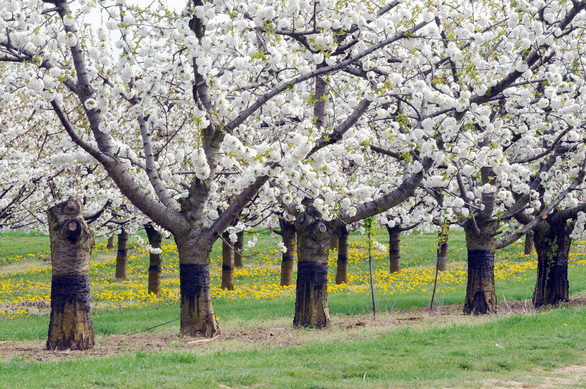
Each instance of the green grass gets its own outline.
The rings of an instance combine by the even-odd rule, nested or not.
[[[0,364],[0,381],[5,388],[61,387],[117,387],[144,388],[167,387],[233,387],[254,386],[300,388],[385,387],[393,386],[410,387],[478,386],[485,379],[517,379],[533,369],[549,369],[570,363],[583,363],[586,350],[586,322],[583,318],[586,311],[582,308],[560,309],[538,314],[506,317],[475,325],[454,325],[441,328],[410,328],[390,329],[383,335],[372,338],[288,348],[259,348],[247,351],[218,352],[199,356],[197,351],[141,352],[101,358],[39,363],[17,358]]]
[[[0,258],[10,258],[18,256],[22,256],[42,251],[49,250],[50,244],[48,235],[37,232],[33,232],[27,233],[14,231],[10,231],[0,234]]]
[[[554,310],[541,314],[477,320],[471,316],[469,324],[439,326],[432,323],[408,328],[387,328],[384,333],[355,332],[336,342],[329,340],[326,329],[320,342],[298,347],[283,348],[255,346],[245,351],[194,351],[135,352],[102,358],[37,363],[24,356],[0,360],[0,387],[141,387],[232,387],[255,386],[303,388],[332,387],[426,387],[461,386],[478,387],[484,379],[526,379],[532,368],[547,369],[572,363],[584,363],[586,333],[585,308]],[[220,317],[220,326],[228,331],[243,328],[254,328],[266,322],[292,323],[295,297],[252,299],[215,298],[213,302],[216,315]],[[152,331],[159,333],[178,334],[179,304],[159,304],[144,307],[93,311],[92,318],[96,335],[129,334],[169,321],[174,321]],[[22,316],[11,320],[0,319],[0,340],[41,340],[46,338],[49,316]],[[435,255],[436,235],[412,233],[402,237],[402,267],[432,266]],[[11,233],[0,235],[0,257],[9,258],[38,253],[48,249],[48,238],[40,234]],[[431,292],[410,291],[394,295],[377,293],[377,309],[382,312],[428,306]],[[338,293],[328,296],[331,315],[350,315],[370,313],[371,307],[370,295]],[[519,279],[496,280],[497,297],[500,302],[531,298],[536,275],[529,272]],[[255,266],[255,254],[276,248],[279,238],[260,230],[257,246],[247,250],[246,266]],[[460,231],[451,231],[449,263],[464,263],[466,256],[464,234]],[[586,265],[569,268],[571,294],[586,290]],[[456,289],[443,292],[435,296],[438,305],[463,304],[465,284]],[[24,281],[50,280],[50,270],[46,269],[35,273],[4,275],[0,279],[16,279]],[[497,261],[527,261],[519,253],[522,245],[516,244],[497,256]],[[43,264],[40,258],[27,257],[16,263],[0,262],[0,270],[5,266]],[[378,228],[374,238],[383,244],[387,241],[387,231]],[[219,266],[217,257],[220,253],[219,241],[212,252],[213,266]],[[375,262],[375,268],[388,268],[387,257]],[[110,264],[103,270],[108,277],[113,277],[114,265]],[[253,282],[252,277],[239,277],[236,284]],[[148,268],[146,256],[138,259],[137,265]],[[350,241],[364,241],[357,232],[351,234]],[[367,265],[361,262],[353,268],[365,270]]]

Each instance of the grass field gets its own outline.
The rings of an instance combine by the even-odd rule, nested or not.
[[[56,353],[42,350],[48,327],[50,273],[47,237],[13,232],[0,235],[0,387],[235,387],[258,386],[281,387],[443,387],[477,387],[482,380],[501,380],[531,384],[542,379],[557,379],[557,368],[576,363],[581,367],[585,362],[586,328],[585,309],[579,302],[586,299],[586,253],[583,242],[578,242],[572,250],[569,270],[571,293],[576,303],[566,308],[536,313],[523,300],[531,297],[535,281],[535,256],[523,256],[520,242],[498,253],[495,268],[499,315],[480,318],[460,315],[466,284],[465,250],[462,232],[452,232],[450,238],[449,270],[440,275],[436,300],[440,309],[430,316],[425,309],[431,296],[435,235],[411,234],[402,239],[402,272],[392,275],[388,273],[388,257],[384,251],[374,251],[374,275],[378,314],[377,321],[370,318],[371,305],[368,287],[366,247],[360,234],[351,234],[349,285],[334,285],[335,253],[330,257],[329,298],[332,327],[322,331],[293,329],[294,287],[280,287],[277,239],[267,231],[259,231],[257,247],[246,249],[245,268],[235,271],[236,291],[220,290],[221,260],[217,246],[212,255],[212,296],[222,333],[215,341],[200,343],[178,336],[179,299],[176,249],[171,241],[164,242],[163,292],[157,297],[146,294],[147,251],[135,243],[128,264],[129,279],[122,281],[114,279],[114,251],[106,250],[104,241],[99,241],[93,254],[90,272],[92,283],[92,317],[97,338],[96,348],[90,353]],[[572,381],[551,381],[581,387],[584,373],[572,373]],[[382,244],[386,239],[386,231],[379,229],[374,237]]]

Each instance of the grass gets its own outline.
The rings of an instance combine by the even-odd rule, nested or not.
[[[0,364],[0,375],[4,387],[125,387],[136,388],[173,387],[240,387],[249,386],[307,388],[380,387],[430,387],[461,386],[476,387],[485,379],[519,379],[520,373],[537,369],[550,369],[560,365],[583,362],[586,349],[586,324],[583,308],[553,310],[547,313],[507,317],[474,325],[454,325],[441,328],[413,328],[389,329],[387,333],[374,338],[332,343],[318,343],[301,347],[279,348],[259,347],[255,350],[222,352],[202,354],[195,351],[141,352],[87,360],[36,363],[19,358]]]
[[[385,334],[350,332],[336,343],[330,340],[326,329],[314,344],[288,348],[255,347],[251,350],[212,351],[205,355],[191,351],[135,352],[87,361],[33,362],[24,356],[0,361],[1,387],[205,387],[238,386],[301,387],[399,386],[403,387],[476,386],[484,379],[524,379],[527,371],[536,368],[546,369],[570,363],[583,363],[585,339],[584,307],[558,310],[536,315],[501,318],[470,319],[470,323],[439,327],[435,325],[385,330]],[[173,245],[166,242],[163,292],[169,295],[159,301],[144,297],[148,253],[135,244],[129,263],[129,281],[113,279],[115,253],[104,248],[101,240],[92,258],[92,317],[96,335],[128,334],[179,318],[177,260]],[[246,251],[245,268],[236,272],[236,292],[227,292],[219,290],[220,252],[218,243],[212,254],[212,287],[214,309],[223,330],[232,331],[273,322],[290,327],[294,308],[294,288],[279,288],[279,253],[275,251],[277,239],[267,231],[259,231],[257,246]],[[48,239],[40,234],[9,233],[0,235],[0,259],[0,309],[22,309],[22,313],[0,318],[0,341],[42,341],[48,334],[47,302],[51,270],[43,260],[47,255]],[[424,307],[429,304],[436,236],[414,233],[401,237],[402,272],[397,276],[388,275],[388,254],[375,250],[375,279],[377,283],[377,309],[382,312]],[[354,232],[350,238],[350,286],[333,286],[335,255],[331,257],[329,308],[334,317],[364,314],[372,310],[365,279],[367,265],[362,237]],[[535,284],[535,259],[521,254],[522,245],[518,243],[497,254],[496,289],[499,302],[530,298]],[[452,231],[450,238],[449,271],[441,282],[436,301],[439,305],[462,304],[465,292],[465,250],[463,232]],[[585,248],[576,245],[569,270],[571,294],[586,290]],[[159,333],[178,333],[178,322],[174,321],[152,331]],[[374,238],[383,244],[387,239],[386,231],[377,230]],[[46,304],[37,309],[35,302]]]

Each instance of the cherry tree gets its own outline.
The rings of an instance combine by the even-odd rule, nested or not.
[[[299,162],[339,139],[354,126],[376,98],[370,92],[370,85],[355,90],[353,99],[340,98],[336,114],[322,129],[310,118],[295,120],[292,102],[309,101],[313,93],[306,85],[317,78],[332,76],[396,42],[406,39],[429,23],[429,13],[394,2],[374,10],[361,4],[328,2],[279,4],[194,1],[183,15],[157,6],[144,11],[123,1],[111,2],[80,1],[71,5],[64,0],[30,1],[3,1],[0,40],[1,60],[19,64],[17,78],[31,86],[39,103],[51,108],[73,142],[103,166],[115,185],[135,206],[156,223],[172,233],[178,246],[180,261],[181,304],[181,332],[188,335],[214,336],[218,329],[209,294],[209,256],[212,245],[273,175],[296,166]],[[243,146],[243,155],[249,162],[246,170],[232,188],[221,188],[214,179],[225,166],[220,166],[220,150],[227,141],[227,153]],[[99,11],[103,24],[94,30],[85,26],[84,21],[95,9]],[[220,192],[234,198],[220,215],[213,196]],[[395,6],[394,23],[380,20]],[[10,93],[3,91],[3,100],[10,99]],[[360,37],[362,31],[369,36],[367,41]],[[300,51],[299,39],[306,47]]]

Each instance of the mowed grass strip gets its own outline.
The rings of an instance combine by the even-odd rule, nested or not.
[[[218,352],[206,355],[200,351],[140,352],[109,357],[38,363],[19,358],[0,364],[0,381],[5,388],[34,388],[38,387],[79,388],[111,387],[142,388],[168,387],[181,388],[206,387],[244,387],[248,386],[306,388],[377,387],[478,387],[483,380],[519,380],[531,374],[534,380],[556,366],[586,363],[586,309],[581,307],[560,309],[542,313],[497,318],[478,324],[472,316],[468,325],[457,324],[441,328],[389,328],[386,334],[365,340],[313,344],[304,347],[274,348],[259,346],[256,350],[237,352]]]

